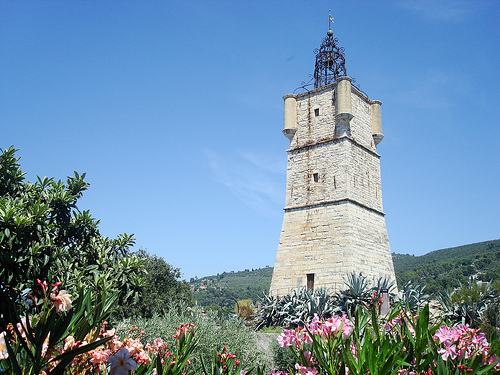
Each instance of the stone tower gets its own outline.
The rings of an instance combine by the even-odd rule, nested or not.
[[[315,50],[316,62],[314,77],[314,89],[300,94],[289,94],[284,96],[284,134],[290,141],[287,165],[286,198],[282,228],[270,291],[270,295],[283,295],[298,287],[317,288],[324,287],[334,292],[343,287],[343,277],[352,272],[361,273],[374,281],[382,276],[395,281],[395,276],[382,203],[380,161],[377,146],[383,138],[381,126],[381,102],[370,99],[352,84],[352,79],[346,75],[343,49],[337,46],[338,41],[330,29],[319,49]]]

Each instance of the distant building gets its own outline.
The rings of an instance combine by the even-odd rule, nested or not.
[[[383,137],[381,123],[381,102],[370,99],[352,84],[352,79],[346,75],[343,49],[337,46],[338,41],[330,29],[316,53],[314,88],[299,94],[284,95],[284,134],[290,141],[287,166],[286,197],[283,222],[270,291],[270,295],[283,295],[298,287],[316,288],[324,287],[336,292],[343,284],[343,277],[352,272],[361,273],[374,281],[382,276],[395,281],[394,271],[382,203],[380,160],[377,148]]]

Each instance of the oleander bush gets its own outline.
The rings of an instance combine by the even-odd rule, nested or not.
[[[381,374],[462,374],[466,373],[483,374],[495,374],[500,372],[499,356],[500,346],[498,340],[489,343],[485,335],[479,330],[466,325],[449,326],[445,322],[435,323],[431,322],[428,304],[415,315],[400,305],[396,306],[387,317],[378,317],[378,308],[375,304],[370,307],[357,306],[351,319],[345,314],[325,319],[316,316],[308,323],[295,329],[285,330],[278,340],[280,347],[289,349],[295,358],[295,364],[287,373],[304,375],[323,374],[333,375],[342,374]]]

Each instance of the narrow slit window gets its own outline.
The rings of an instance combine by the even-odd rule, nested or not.
[[[320,113],[319,108],[316,108],[314,111],[316,117],[319,116],[319,111]]]
[[[314,173],[313,175],[313,179],[315,183],[319,182],[319,177],[318,173]]]
[[[307,274],[307,290],[312,291],[314,291],[314,273],[310,273],[312,274]]]

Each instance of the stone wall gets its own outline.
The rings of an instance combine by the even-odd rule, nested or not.
[[[314,288],[325,287],[337,291],[343,284],[343,277],[352,272],[362,273],[373,280],[383,276],[395,281],[394,271],[383,211],[381,187],[380,160],[373,137],[372,106],[373,102],[356,89],[350,87],[350,79],[344,77],[342,85],[343,102],[338,104],[338,82],[295,96],[296,111],[290,111],[290,101],[288,101],[288,117],[285,121],[285,135],[291,140],[288,152],[286,202],[284,217],[270,292],[271,295],[282,295],[295,288],[307,286],[307,275],[314,275]],[[290,113],[296,113],[295,123],[290,118]],[[339,105],[343,112],[339,115]]]

